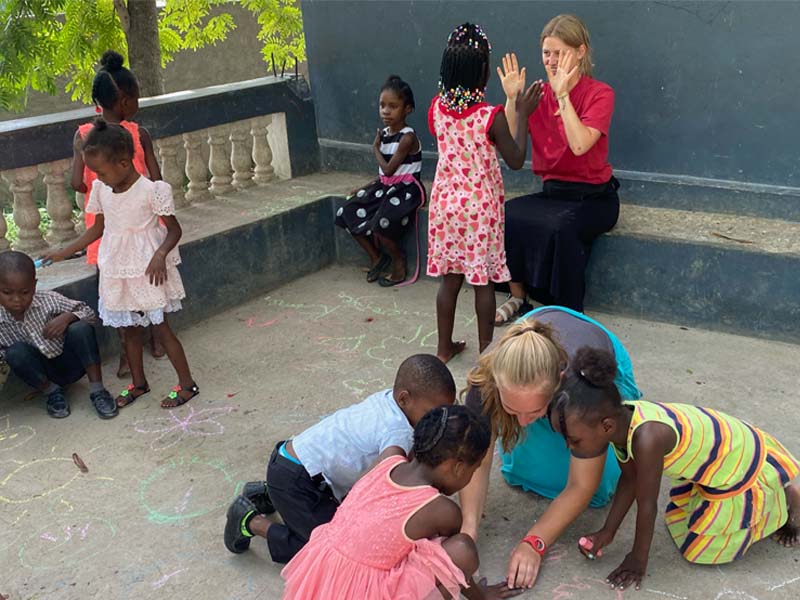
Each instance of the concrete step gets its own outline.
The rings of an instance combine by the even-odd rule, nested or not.
[[[587,277],[587,307],[630,315],[645,315],[651,319],[800,343],[800,223],[783,220],[628,205],[623,205],[618,226],[595,243]]]
[[[678,210],[624,203],[617,227],[595,243],[587,274],[586,308],[716,330],[800,343],[800,222],[708,212]],[[345,232],[336,231],[338,262],[365,265],[365,257]],[[422,273],[427,253],[427,210],[420,212],[420,233]],[[409,272],[413,271],[416,253],[414,235],[405,240]],[[345,200],[335,198],[333,211]],[[510,190],[506,197],[513,198],[515,193]]]

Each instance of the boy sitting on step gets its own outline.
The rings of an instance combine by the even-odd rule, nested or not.
[[[4,360],[18,377],[47,396],[46,409],[51,418],[69,417],[70,409],[63,386],[76,382],[86,374],[89,380],[90,399],[100,417],[106,419],[116,416],[118,412],[115,402],[103,385],[99,352],[94,329],[91,324],[95,319],[95,314],[86,304],[68,298],[54,291],[36,291],[37,280],[34,261],[25,254],[13,251],[0,252],[0,362]]]
[[[360,403],[337,411],[290,440],[277,442],[267,466],[267,481],[249,482],[228,509],[224,538],[225,546],[234,554],[248,550],[252,536],[265,537],[272,561],[286,564],[307,543],[314,528],[331,520],[339,504],[355,483],[373,464],[379,455],[389,446],[398,446],[409,452],[413,443],[413,428],[428,411],[439,406],[452,405],[455,400],[455,384],[449,369],[434,355],[418,354],[408,358],[400,365],[392,388],[373,394]],[[278,511],[284,523],[272,521],[264,516]]]

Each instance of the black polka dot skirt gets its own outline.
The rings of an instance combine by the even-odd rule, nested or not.
[[[425,191],[421,184],[415,180],[390,184],[385,184],[379,179],[361,188],[349,197],[344,205],[337,210],[335,223],[352,234],[369,236],[374,234],[396,240],[401,239],[414,219],[415,214],[425,201]]]

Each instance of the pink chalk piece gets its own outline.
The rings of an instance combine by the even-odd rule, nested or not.
[[[583,548],[587,550],[591,550],[593,546],[593,545],[592,541],[585,537],[581,537],[579,541],[579,545]]]

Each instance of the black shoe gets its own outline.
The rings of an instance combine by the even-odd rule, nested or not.
[[[242,494],[254,504],[259,514],[268,515],[275,513],[276,510],[270,499],[265,481],[246,482],[243,489]]]
[[[48,415],[54,418],[64,418],[70,416],[70,407],[62,388],[57,389],[48,395],[46,405]]]
[[[249,512],[257,513],[256,506],[248,499],[244,496],[240,494],[229,507],[227,514],[227,519],[224,534],[224,542],[227,549],[233,553],[244,553],[249,547],[251,538],[242,533],[242,521]]]
[[[110,419],[117,416],[119,412],[115,401],[106,389],[102,389],[102,390],[90,393],[90,399],[95,408],[99,417],[103,419]]]

